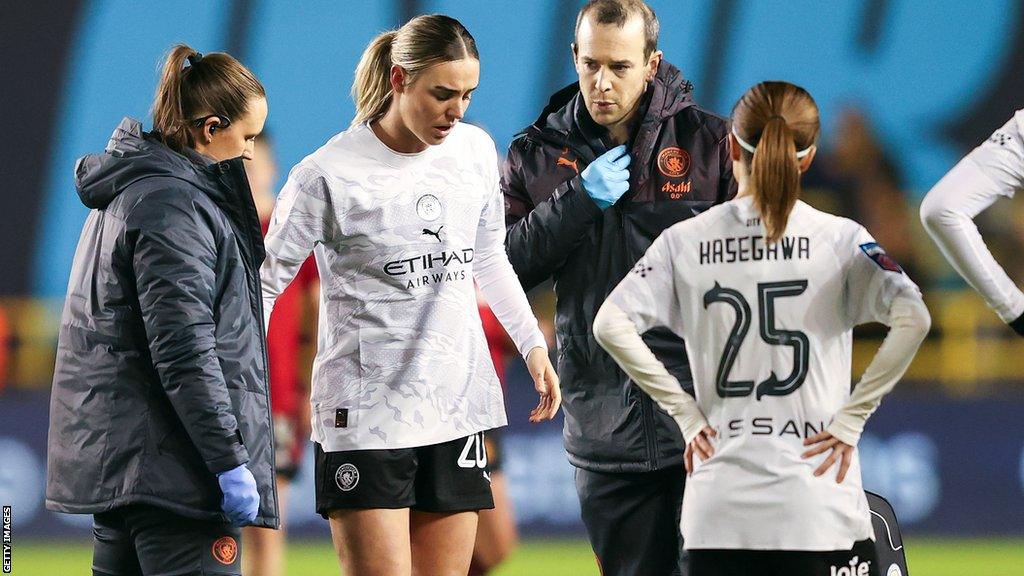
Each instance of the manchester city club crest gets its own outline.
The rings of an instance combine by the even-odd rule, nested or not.
[[[220,563],[224,565],[230,565],[234,563],[237,557],[238,548],[236,540],[228,536],[217,539],[212,545],[211,552],[214,558]]]
[[[360,474],[356,466],[350,463],[344,463],[337,469],[335,476],[335,481],[339,489],[346,492],[350,491],[356,487],[359,481]]]
[[[433,221],[438,219],[442,212],[442,207],[438,198],[431,194],[426,194],[417,201],[416,210],[419,217],[426,221]]]

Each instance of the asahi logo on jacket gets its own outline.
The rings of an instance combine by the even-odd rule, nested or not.
[[[661,191],[669,194],[672,199],[678,199],[690,192],[692,186],[691,181],[687,180],[688,181],[677,183],[667,182],[662,186]]]

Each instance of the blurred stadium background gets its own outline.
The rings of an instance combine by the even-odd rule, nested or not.
[[[822,150],[807,183],[808,202],[862,222],[923,288],[933,315],[933,331],[904,380],[871,421],[861,446],[866,486],[888,497],[902,519],[913,574],[1024,575],[1024,347],[956,276],[926,236],[916,216],[919,199],[958,158],[1004,123],[1024,101],[1024,7],[1019,0],[650,0],[662,24],[661,48],[694,84],[697,102],[722,115],[748,86],[762,79],[785,79],[806,86],[820,104],[824,122]],[[515,133],[534,119],[550,93],[574,79],[569,46],[579,0],[367,0],[339,2],[252,0],[142,2],[66,0],[0,4],[0,42],[4,74],[0,92],[0,132],[4,138],[0,197],[5,213],[0,241],[0,503],[13,505],[14,574],[88,574],[91,517],[57,515],[42,509],[48,395],[59,315],[73,252],[86,211],[73,191],[72,166],[79,155],[100,150],[122,115],[146,118],[163,52],[181,40],[204,52],[227,50],[252,68],[268,88],[269,122],[282,181],[289,167],[347,125],[353,110],[348,91],[356,61],[370,37],[421,12],[443,12],[461,19],[478,39],[483,75],[467,120],[487,128],[503,150]],[[561,445],[559,424],[527,426],[532,390],[520,361],[510,363],[506,469],[524,545],[501,574],[597,574],[584,537],[571,475]],[[324,522],[314,514],[308,465],[292,493],[290,533],[298,542],[289,561],[291,574],[337,574]],[[1012,276],[1024,283],[1024,197],[983,214],[983,233]],[[854,366],[860,374],[885,332],[869,327],[857,335]],[[550,319],[552,304],[548,288],[533,293],[536,307]]]

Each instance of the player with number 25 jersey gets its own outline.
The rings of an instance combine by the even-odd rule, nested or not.
[[[812,160],[818,135],[818,113],[810,94],[790,83],[770,82],[753,87],[737,105],[733,119],[732,154],[740,190],[737,198],[664,231],[603,306],[594,329],[599,341],[646,392],[675,417],[687,442],[687,493],[682,510],[682,532],[691,557],[692,574],[836,574],[830,569],[851,569],[853,574],[874,574],[872,529],[855,448],[866,420],[908,366],[930,323],[917,287],[859,223],[820,212],[799,200],[799,176]],[[693,371],[696,399],[684,392],[643,343],[640,334],[655,326],[666,326],[685,339]],[[885,342],[851,395],[851,328],[865,322],[880,322],[892,326]]]

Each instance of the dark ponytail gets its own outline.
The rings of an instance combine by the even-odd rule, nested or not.
[[[228,121],[236,120],[247,113],[251,99],[265,96],[264,87],[246,67],[226,53],[212,53],[204,56],[186,44],[178,44],[171,49],[164,63],[160,81],[157,88],[152,111],[154,129],[159,132],[167,145],[179,152],[187,147],[194,148],[195,142],[190,123],[211,113],[226,117]]]
[[[751,167],[749,184],[766,230],[766,238],[769,243],[778,241],[784,234],[790,213],[801,193],[799,152],[816,145],[820,132],[818,109],[812,97],[803,88],[784,82],[763,82],[748,90],[733,110],[733,128],[738,139],[755,148],[753,153],[746,149],[742,154]]]

